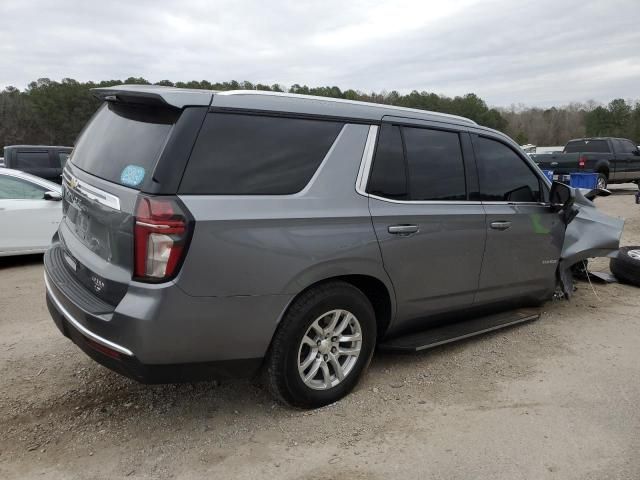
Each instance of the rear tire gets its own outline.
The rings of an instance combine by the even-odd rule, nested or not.
[[[598,176],[596,186],[599,189],[606,189],[608,184],[608,179],[606,175],[602,173],[599,173]]]
[[[629,247],[624,247],[620,248],[618,258],[612,258],[610,261],[610,269],[613,274],[620,282],[638,286],[640,287],[640,246],[633,246]]]
[[[347,282],[335,281],[317,286],[305,292],[295,299],[282,320],[272,342],[265,366],[265,382],[272,395],[283,403],[300,408],[317,408],[337,401],[349,393],[355,386],[371,360],[376,342],[376,325],[374,309],[366,296],[357,288]]]

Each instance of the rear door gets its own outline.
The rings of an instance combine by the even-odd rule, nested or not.
[[[477,304],[486,304],[521,297],[538,297],[555,289],[555,272],[564,237],[564,226],[558,214],[551,211],[548,201],[548,184],[542,180],[542,176],[516,148],[496,136],[472,134],[473,145],[477,161],[480,198],[486,212],[486,246],[476,301]]]
[[[613,139],[614,147],[616,151],[616,157],[618,160],[618,165],[621,165],[624,173],[615,179],[626,180],[634,180],[640,178],[640,157],[638,154],[638,147],[632,142],[625,139]]]
[[[428,125],[405,125],[386,123],[382,125],[367,187],[371,215],[382,254],[384,266],[394,284],[398,306],[397,319],[401,322],[471,306],[477,289],[486,234],[484,210],[479,201],[469,201],[470,192],[476,191],[474,169],[469,167],[472,154],[468,135],[463,129],[435,127]]]

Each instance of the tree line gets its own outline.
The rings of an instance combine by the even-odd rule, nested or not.
[[[541,146],[562,146],[571,138],[606,136],[618,137],[631,139],[635,142],[640,142],[640,101],[626,101],[622,99],[615,99],[606,105],[600,105],[593,101],[582,103],[572,103],[561,108],[554,107],[546,109],[538,108],[528,108],[521,106],[513,106],[508,109],[500,109],[500,113],[506,121],[508,126],[505,131],[521,145],[529,143]]]
[[[605,106],[592,102],[585,104],[571,104],[565,107],[546,109],[518,107],[513,106],[509,109],[490,108],[483,99],[472,93],[461,96],[451,97],[424,91],[413,91],[407,94],[401,94],[397,91],[368,93],[352,89],[342,90],[336,86],[311,87],[304,85],[295,84],[288,88],[278,84],[268,85],[258,83],[231,81],[213,83],[206,81],[175,82],[163,80],[154,84],[187,88],[221,90],[252,89],[303,94],[370,102],[421,109],[464,116],[482,125],[505,132],[521,144],[530,143],[541,145],[561,145],[571,138],[583,136],[607,135],[625,137],[640,141],[640,102],[634,104],[621,99],[615,100]],[[23,90],[12,87],[5,88],[0,94],[0,146],[23,144],[72,145],[81,129],[101,103],[90,92],[91,88],[111,86],[121,84],[152,84],[145,79],[132,77],[124,80],[110,80],[98,82],[80,82],[67,78],[59,82],[45,78],[32,82]]]

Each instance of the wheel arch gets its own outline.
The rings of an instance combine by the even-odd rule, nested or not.
[[[307,285],[295,294],[283,312],[280,319],[284,316],[289,309],[292,303],[303,294],[314,288],[327,283],[335,281],[343,281],[352,285],[357,288],[366,296],[373,306],[376,317],[376,321],[378,338],[380,338],[385,334],[392,322],[396,309],[395,293],[392,285],[388,278],[384,280],[375,275],[368,273],[345,273],[341,274],[331,275],[316,279]]]
[[[603,174],[609,179],[610,177],[610,166],[608,161],[602,161],[597,164],[596,165],[595,169],[594,169],[596,173]]]

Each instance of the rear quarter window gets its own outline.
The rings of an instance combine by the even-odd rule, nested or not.
[[[259,195],[281,195],[297,193],[306,186],[336,139],[344,124],[332,121],[225,113],[208,113],[185,171],[179,190],[182,194]]]

